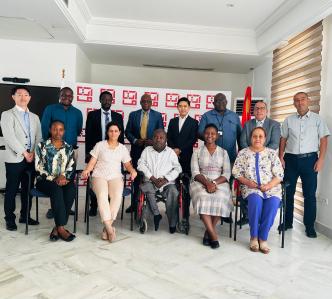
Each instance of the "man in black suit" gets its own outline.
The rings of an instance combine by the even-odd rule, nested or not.
[[[188,113],[190,109],[190,102],[187,97],[183,97],[178,100],[177,107],[179,113],[179,117],[176,117],[170,120],[167,133],[167,142],[168,146],[172,148],[175,152],[179,158],[183,173],[191,174],[190,166],[191,158],[193,151],[193,145],[197,142],[198,126],[198,121],[190,117]]]
[[[152,143],[153,134],[156,129],[164,129],[163,121],[161,113],[151,109],[152,104],[152,100],[150,94],[143,94],[141,98],[140,104],[142,108],[136,111],[131,112],[129,116],[125,131],[125,135],[131,144],[131,149],[130,153],[132,160],[133,166],[136,170],[137,166],[137,163],[142,153],[146,146],[152,146],[153,142]],[[134,203],[137,204],[139,185],[139,179],[138,175],[134,181]],[[131,206],[126,209],[126,213],[131,213]]]
[[[100,94],[99,100],[101,104],[101,109],[90,111],[87,116],[85,132],[85,162],[88,163],[91,157],[90,152],[93,148],[97,142],[105,140],[106,136],[105,130],[106,126],[110,121],[114,121],[118,123],[121,129],[121,133],[119,139],[119,143],[124,143],[124,129],[122,115],[111,110],[111,106],[113,99],[112,95],[109,91],[105,91]],[[89,214],[91,216],[96,216],[97,212],[97,200],[94,192],[91,197],[91,204]]]
[[[177,104],[177,108],[179,112],[179,117],[176,117],[170,120],[167,132],[167,143],[170,148],[172,148],[177,155],[183,172],[184,173],[191,177],[191,169],[190,165],[193,152],[193,145],[197,142],[198,130],[198,121],[189,116],[190,102],[187,97],[183,97],[178,100]],[[188,197],[185,202],[187,205],[184,210],[185,212],[185,217],[189,217],[189,207],[190,201],[189,192],[187,192]],[[186,186],[187,190],[189,190],[189,179],[184,178],[183,182]]]

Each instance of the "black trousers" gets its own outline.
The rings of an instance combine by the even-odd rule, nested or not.
[[[5,218],[6,222],[14,222],[16,217],[15,214],[16,204],[15,200],[18,189],[21,183],[21,207],[20,216],[25,218],[27,206],[28,192],[28,177],[25,172],[28,170],[34,171],[34,163],[28,163],[25,159],[18,163],[5,163],[6,175],[6,189],[5,193],[4,206]],[[34,181],[34,177],[32,177],[31,184],[32,186]],[[31,209],[31,199],[30,201],[30,205],[29,209]]]
[[[294,200],[294,196],[296,189],[297,178],[301,176],[304,199],[304,216],[303,221],[305,226],[309,228],[314,227],[316,216],[316,195],[315,195],[317,187],[317,172],[314,171],[314,166],[319,156],[315,153],[307,157],[303,157],[300,155],[287,154],[287,152],[284,157],[285,163],[285,176],[284,180],[289,182],[289,185],[286,189],[286,213],[285,215],[286,219],[285,221],[287,225],[292,225],[293,221]]]
[[[76,195],[75,185],[73,181],[70,181],[67,185],[61,186],[57,185],[55,182],[46,180],[39,180],[36,184],[36,188],[40,191],[44,193],[45,195],[50,196],[51,202],[51,207],[53,211],[55,224],[57,226],[63,226],[67,224],[68,219],[70,211]]]

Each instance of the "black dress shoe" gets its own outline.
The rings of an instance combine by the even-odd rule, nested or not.
[[[238,225],[242,225],[241,226],[245,225],[249,223],[249,219],[247,217],[243,217],[235,223]]]
[[[285,231],[289,229],[293,229],[293,225],[291,224],[287,224],[286,222],[285,227]],[[281,223],[278,227],[278,231],[281,231],[282,229],[283,223]]]
[[[176,227],[169,227],[169,230],[170,234],[174,234],[176,231]]]
[[[159,228],[159,224],[162,218],[162,217],[159,213],[158,215],[154,215],[154,220],[155,230],[156,232]]]
[[[46,218],[49,219],[53,219],[54,217],[54,215],[52,209],[49,209],[46,214]]]
[[[10,231],[15,231],[17,230],[17,226],[15,222],[6,222],[6,229]]]
[[[317,238],[317,234],[314,228],[312,227],[307,227],[306,229],[306,233],[307,237],[312,238]]]
[[[90,208],[89,215],[89,216],[93,217],[97,215],[97,208]]]
[[[39,221],[33,219],[29,217],[28,221],[28,225],[39,225]],[[24,217],[20,217],[19,219],[19,223],[26,223],[26,218]]]
[[[212,249],[216,249],[220,247],[219,241],[218,240],[212,241],[211,239],[210,244],[210,245]]]
[[[208,234],[206,230],[203,237],[203,241],[202,242],[204,246],[208,246],[212,245],[210,243],[210,239]]]

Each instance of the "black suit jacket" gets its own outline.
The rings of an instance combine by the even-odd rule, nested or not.
[[[190,168],[190,164],[193,151],[193,145],[197,142],[198,130],[198,121],[189,116],[188,116],[183,125],[179,133],[179,117],[176,117],[170,120],[167,133],[167,142],[169,147],[174,148],[179,148],[181,151],[179,158],[179,161],[181,165],[183,172],[190,174],[191,173]]]
[[[90,158],[89,154],[97,142],[101,141],[104,139],[102,135],[101,120],[101,109],[97,109],[99,110],[90,111],[87,116],[85,132],[85,147],[86,161]],[[122,115],[116,112],[112,111],[111,112],[111,120],[116,122],[120,125],[121,133],[119,139],[119,143],[124,143],[124,127],[123,122]]]

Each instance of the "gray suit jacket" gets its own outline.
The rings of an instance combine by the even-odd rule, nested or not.
[[[23,153],[26,149],[26,145],[28,141],[28,132],[26,132],[24,124],[19,112],[17,108],[15,107],[11,109],[3,112],[1,116],[1,126],[5,143],[6,150],[5,151],[5,157],[4,161],[11,163],[17,163],[21,162],[24,158]],[[39,118],[35,113],[29,112],[30,123],[31,137],[31,152],[35,150],[35,146],[41,141],[41,127]]]
[[[267,147],[275,150],[278,149],[281,135],[280,123],[269,118],[266,118],[262,127],[266,130],[267,134],[265,145]],[[252,130],[252,129],[256,127],[256,119],[252,119],[252,120],[246,122],[240,136],[240,149],[247,148],[250,144],[250,134]]]

